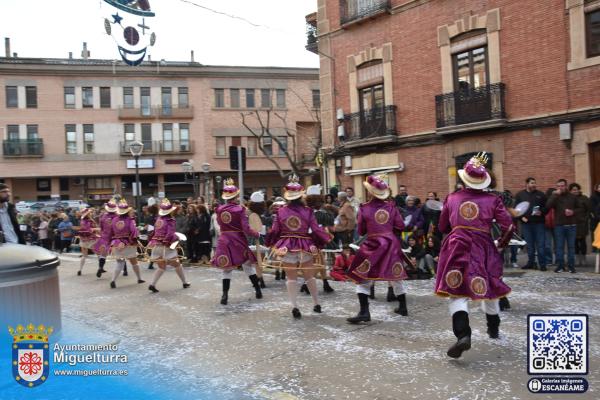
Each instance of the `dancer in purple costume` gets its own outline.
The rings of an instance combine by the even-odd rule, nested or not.
[[[439,231],[448,234],[445,238],[440,252],[436,278],[435,293],[441,296],[450,297],[449,306],[454,333],[458,341],[450,347],[446,354],[453,358],[458,358],[471,347],[471,332],[468,313],[468,299],[482,300],[482,309],[486,314],[488,333],[491,338],[498,338],[500,321],[498,299],[509,294],[510,288],[502,281],[503,265],[501,251],[509,242],[514,229],[511,218],[500,197],[483,191],[491,183],[491,178],[486,169],[487,157],[485,153],[480,153],[469,160],[458,173],[467,188],[451,194],[445,200],[439,222]],[[501,231],[501,235],[496,244],[491,235],[492,222],[496,222]]]

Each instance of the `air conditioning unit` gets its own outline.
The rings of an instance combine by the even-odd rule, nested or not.
[[[84,178],[79,177],[75,177],[74,179],[73,177],[73,185],[78,186],[80,186],[84,184]]]

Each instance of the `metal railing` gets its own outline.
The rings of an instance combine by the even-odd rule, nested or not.
[[[42,157],[44,154],[44,147],[42,139],[10,139],[3,141],[3,153],[4,157]]]
[[[165,141],[146,141],[142,140],[141,142],[144,146],[142,155],[147,154],[186,154],[194,152],[194,140],[184,141],[179,140]],[[125,141],[120,143],[120,151],[121,155],[131,155],[129,148],[131,142]]]
[[[340,21],[342,25],[365,18],[389,11],[391,7],[391,0],[340,0]]]
[[[119,118],[122,119],[174,119],[193,118],[194,114],[194,106],[183,107],[162,105],[164,106],[140,107],[131,108],[123,107],[119,108]]]
[[[471,89],[469,88],[459,90],[455,92],[436,96],[436,123],[438,128],[472,123],[497,119],[506,119],[505,106],[505,86],[502,82]]]
[[[345,124],[345,139],[348,141],[365,139],[367,138],[396,135],[396,106],[395,105],[385,106],[350,114],[344,116]]]

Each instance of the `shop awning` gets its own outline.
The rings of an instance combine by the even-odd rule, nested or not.
[[[376,167],[363,169],[345,170],[343,174],[353,176],[356,175],[368,175],[376,172],[381,173],[395,172],[404,170],[404,163],[400,163],[397,165],[386,166],[380,167]]]

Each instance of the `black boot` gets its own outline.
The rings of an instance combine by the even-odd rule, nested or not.
[[[259,277],[261,278],[258,278],[259,282],[261,288],[266,288],[266,287],[263,277]]]
[[[280,271],[278,270],[276,270],[275,273],[275,280],[279,280],[281,279],[280,275]]]
[[[487,332],[490,338],[495,339],[499,338],[499,331],[500,319],[499,315],[496,315],[486,314],[487,324]]]
[[[373,284],[370,289],[370,293],[369,298],[371,299],[375,299],[375,285]]]
[[[281,275],[281,279],[284,280],[286,280],[286,273],[285,269],[282,269]]]
[[[255,290],[255,296],[257,299],[261,299],[263,296],[262,297],[262,292],[260,287],[258,278],[256,274],[254,274],[249,276],[250,281],[251,281],[253,286]]]
[[[334,292],[334,289],[329,284],[327,279],[323,279],[323,289],[325,293],[330,293]]]
[[[125,263],[123,271],[123,276],[128,276],[127,264]]]
[[[153,262],[150,262],[149,266],[148,267],[149,270],[154,269]]]
[[[403,316],[407,316],[408,315],[406,303],[406,294],[396,296],[399,303],[399,307],[395,309],[394,308],[394,312]]]
[[[223,279],[222,282],[223,293],[222,296],[220,303],[223,305],[226,305],[228,301],[228,293],[230,286],[230,279]]]
[[[306,284],[305,282],[301,287],[300,291],[301,293],[305,293],[306,295],[310,295],[310,293]]]
[[[103,258],[99,258],[98,263],[99,263],[99,267],[97,272],[96,275],[99,279],[101,277],[102,273],[106,272],[103,267],[104,267],[106,260]]]
[[[362,293],[358,293],[358,297],[360,305],[360,310],[358,314],[354,317],[347,318],[347,322],[353,324],[357,324],[361,322],[367,322],[371,321],[370,316],[368,299],[368,295]]]
[[[453,331],[458,341],[450,347],[447,352],[448,357],[459,358],[463,352],[470,349],[471,345],[471,329],[469,325],[469,320],[468,313],[464,311],[457,311],[452,316]]]
[[[509,309],[511,308],[510,303],[507,297],[503,297],[499,299],[499,303],[500,311],[504,311]]]
[[[394,293],[393,287],[389,286],[388,287],[387,298],[387,302],[392,302],[396,300],[396,297]]]

